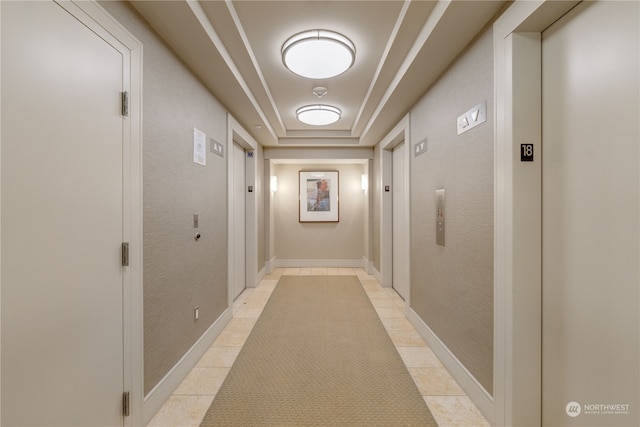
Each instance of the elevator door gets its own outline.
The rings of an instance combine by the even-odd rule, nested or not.
[[[408,281],[405,275],[405,259],[408,255],[405,249],[406,244],[404,231],[405,221],[405,189],[405,182],[404,178],[405,170],[404,164],[405,152],[405,144],[401,143],[392,151],[392,176],[393,182],[392,201],[392,212],[393,224],[392,231],[393,235],[392,240],[393,249],[392,262],[392,286],[403,299],[406,299],[408,291]]]
[[[233,144],[233,160],[234,164],[233,168],[234,184],[233,207],[234,212],[232,220],[234,233],[233,237],[234,257],[234,292],[233,299],[237,298],[246,288],[246,187],[246,153],[244,149],[236,144]]]
[[[582,2],[544,32],[542,45],[543,79],[543,143],[542,148],[543,204],[543,426],[639,426],[639,335],[640,195],[639,26],[640,18],[638,2]]]

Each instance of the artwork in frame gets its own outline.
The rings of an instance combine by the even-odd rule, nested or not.
[[[339,185],[339,176],[337,171],[299,171],[299,222],[339,222],[339,217],[338,193]]]

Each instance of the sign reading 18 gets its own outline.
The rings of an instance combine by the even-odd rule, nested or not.
[[[521,144],[521,161],[524,162],[530,162],[534,161],[534,145],[532,144]]]

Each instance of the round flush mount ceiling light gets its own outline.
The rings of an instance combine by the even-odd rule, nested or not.
[[[296,110],[296,117],[303,123],[316,126],[328,125],[334,123],[340,119],[341,115],[341,110],[336,107],[325,105],[318,104],[314,105],[310,105],[302,107]]]
[[[355,60],[355,46],[348,38],[336,32],[325,30],[311,30],[294,35],[285,42],[281,49],[283,63],[291,71],[301,76],[313,79],[326,79],[342,74],[352,66]]]

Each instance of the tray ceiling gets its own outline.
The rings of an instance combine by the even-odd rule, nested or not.
[[[319,146],[374,146],[407,113],[445,69],[504,5],[501,1],[271,1],[221,1],[136,1],[130,2],[165,41],[255,139],[262,145],[276,147]],[[356,59],[351,69],[339,76],[321,80],[303,78],[289,71],[282,63],[281,50],[283,43],[294,34],[311,29],[326,29],[342,33],[356,45]],[[302,124],[295,116],[296,108],[313,103],[330,104],[342,109],[342,118],[333,124],[320,127]],[[320,99],[311,91],[318,86],[326,87],[329,92]]]

